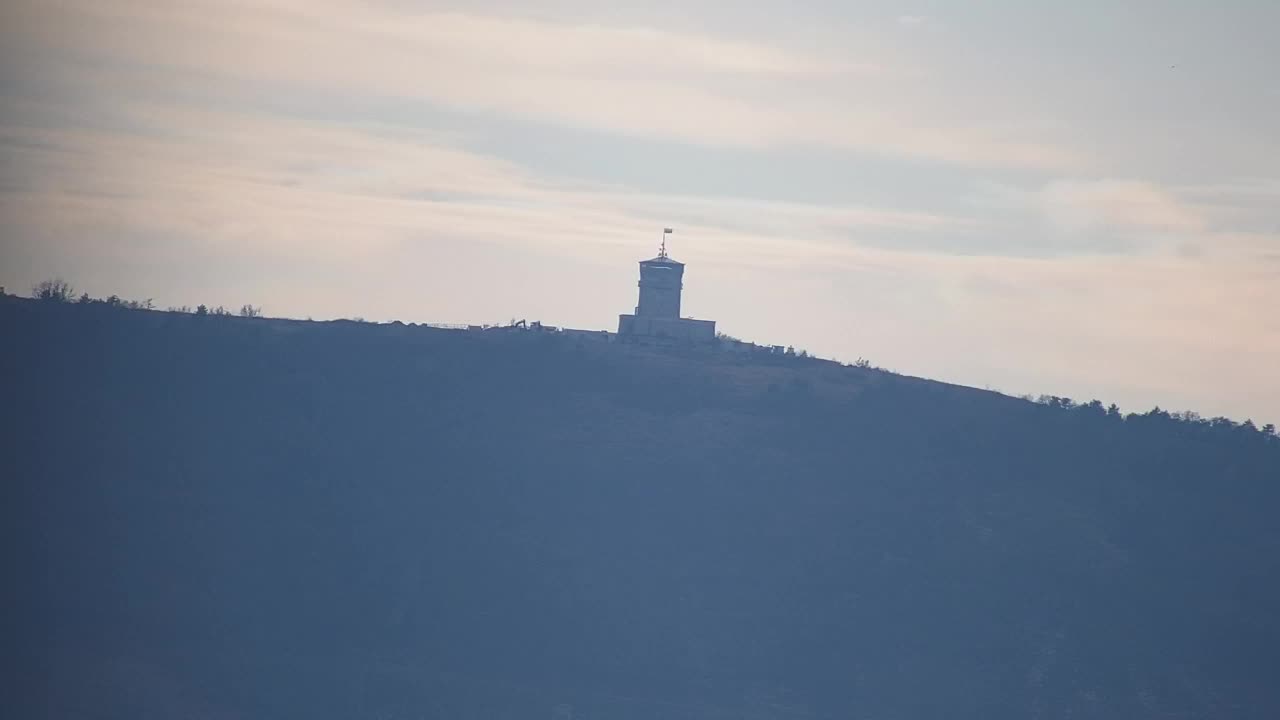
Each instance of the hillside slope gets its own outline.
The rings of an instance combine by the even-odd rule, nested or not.
[[[0,471],[5,479],[6,636],[14,640],[7,692],[22,717],[397,718],[1061,718],[1280,717],[1280,523],[1280,442],[1264,433],[1175,421],[1159,413],[1122,419],[1092,408],[1062,409],[975,390],[821,362],[690,350],[646,350],[529,332],[475,334],[399,326],[203,317],[0,299],[4,407],[8,420]]]

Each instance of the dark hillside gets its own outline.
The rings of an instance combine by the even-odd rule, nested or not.
[[[6,606],[8,716],[65,718],[1117,718],[1280,718],[1280,439],[1247,426],[1177,420],[1159,412],[1124,418],[1095,406],[1054,406],[821,361],[686,349],[647,350],[535,331],[446,331],[419,327],[210,317],[0,298]]]

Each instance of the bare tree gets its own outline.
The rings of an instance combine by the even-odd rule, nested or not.
[[[74,288],[60,277],[40,282],[32,288],[32,297],[41,300],[57,302],[70,302],[74,296]]]
[[[261,317],[261,307],[255,307],[250,304],[244,304],[239,312],[240,317],[253,318]]]

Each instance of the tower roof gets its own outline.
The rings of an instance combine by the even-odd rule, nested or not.
[[[684,264],[664,255],[658,255],[660,256],[647,260],[641,261],[641,264],[647,265],[650,264],[661,264],[668,265],[683,266]]]

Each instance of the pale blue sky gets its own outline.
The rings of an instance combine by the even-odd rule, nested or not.
[[[0,206],[4,221],[0,282],[12,292],[58,274],[93,294],[154,298],[161,305],[258,303],[275,315],[488,323],[522,316],[571,327],[610,328],[634,305],[636,261],[652,254],[661,227],[676,227],[672,253],[688,264],[685,309],[735,335],[849,360],[862,356],[899,371],[1015,393],[1048,393],[1270,421],[1280,420],[1280,55],[1274,42],[1280,2],[825,2],[769,5],[722,2],[356,2],[347,0],[15,1],[0,7]]]

